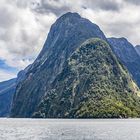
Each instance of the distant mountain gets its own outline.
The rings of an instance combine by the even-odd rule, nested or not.
[[[92,37],[97,37],[106,40],[105,36],[98,26],[92,23],[88,20],[81,17],[79,14],[75,13],[67,13],[58,19],[52,26],[48,35],[48,37],[41,52],[35,62],[32,64],[27,73],[25,80],[19,84],[18,84],[14,98],[13,103],[11,115],[13,117],[31,117],[40,102],[50,87],[50,83],[52,83],[58,74],[62,71],[64,64],[66,61],[82,42]]]
[[[16,84],[16,79],[11,79],[11,80],[3,82],[0,82],[0,117],[5,117],[9,116],[10,111],[11,107],[10,109],[12,103],[12,99],[15,92]]]
[[[126,69],[120,64],[115,56],[112,51],[109,45],[105,41],[98,39],[89,39],[80,46],[72,55],[67,61],[61,73],[59,74],[51,85],[51,89],[47,92],[45,97],[40,104],[36,113],[34,113],[34,117],[51,118],[96,118],[118,118],[139,117],[140,113],[140,98],[136,95],[139,94],[139,89],[133,81],[130,76]]]
[[[135,48],[135,49],[140,56],[140,45],[136,45]]]
[[[13,102],[13,96],[15,95],[16,87],[19,83],[23,81],[26,76],[26,73],[28,69],[30,66],[30,65],[25,69],[23,70],[18,73],[17,78],[12,79],[7,81],[1,82],[0,83],[0,117],[8,117],[10,115],[12,102]]]
[[[123,38],[109,38],[108,41],[112,47],[113,50],[116,55],[120,60],[127,68],[133,77],[133,78],[137,83],[140,88],[140,57],[136,51],[133,45],[129,42],[128,41],[127,39]]]

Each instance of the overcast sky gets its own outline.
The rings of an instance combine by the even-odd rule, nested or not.
[[[22,69],[23,69],[28,65],[33,62],[36,57],[39,53],[42,48],[46,38],[51,25],[58,17],[65,13],[69,11],[74,12],[78,12],[82,16],[89,19],[94,23],[98,24],[103,31],[107,37],[113,36],[118,37],[126,37],[129,41],[135,45],[140,43],[140,9],[140,0],[0,0],[0,81],[6,80],[16,76],[17,72]]]

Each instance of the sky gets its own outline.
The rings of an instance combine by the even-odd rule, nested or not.
[[[98,24],[107,37],[126,37],[131,43],[135,45],[140,44],[140,10],[140,0],[0,0],[0,81],[7,80],[16,77],[17,72],[23,69],[27,66],[32,63],[39,53],[42,48],[45,41],[50,28],[57,18],[67,12],[78,12],[82,16],[90,20],[94,23]]]

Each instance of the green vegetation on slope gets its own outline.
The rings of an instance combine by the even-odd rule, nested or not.
[[[68,60],[63,70],[57,77],[51,86],[51,90],[46,93],[46,97],[42,101],[38,107],[37,111],[33,115],[33,117],[49,117],[53,118],[56,117],[60,118],[64,117],[71,118],[115,118],[140,117],[140,98],[136,95],[139,94],[139,90],[131,78],[127,71],[117,59],[114,55],[109,45],[104,41],[100,39],[94,38],[95,39],[90,39],[84,42],[73,54]]]

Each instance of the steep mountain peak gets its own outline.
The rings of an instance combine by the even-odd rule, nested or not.
[[[113,53],[108,43],[103,42],[107,40],[104,34],[97,25],[82,17],[76,13],[72,13],[68,12],[62,16],[52,25],[46,41],[42,50],[35,62],[28,68],[26,74],[22,73],[23,77],[21,82],[17,86],[13,101],[11,112],[11,117],[31,117],[35,111],[42,117],[87,117],[119,117],[138,116],[140,111],[135,112],[140,109],[139,100],[137,93],[139,90],[131,78],[127,71],[118,60]],[[120,57],[126,53],[127,53],[123,60],[131,60],[129,52],[132,52],[133,46],[126,41],[117,41],[121,43],[117,44],[116,45],[117,39],[107,39],[113,47],[121,53]],[[92,40],[91,38],[97,38]],[[124,51],[126,48],[127,52]],[[84,41],[85,43],[81,45]],[[39,110],[36,108],[39,107]]]
[[[139,86],[140,88],[140,62],[139,64],[140,60],[140,57],[137,52],[138,52],[138,49],[136,53],[136,49],[137,47],[135,48],[127,39],[123,38],[109,38],[108,41],[110,44],[112,48],[112,49],[116,55],[120,60],[127,68]]]
[[[60,24],[66,25],[64,27],[66,26],[75,24],[77,21],[82,19],[82,17],[77,13],[76,13],[69,12],[61,16],[56,20],[56,24],[54,25],[60,26]]]
[[[125,38],[123,37],[119,38],[111,37],[113,38],[108,38],[108,41],[111,45],[115,53],[117,53],[117,54],[119,58],[122,57],[123,61],[127,62],[128,61],[135,61],[139,57],[135,50],[134,46]]]
[[[26,77],[17,87],[12,108],[12,116],[22,116],[27,117],[31,116],[34,111],[35,111],[36,107],[46,93],[49,88],[51,83],[55,80],[56,76],[61,72],[66,61],[79,46],[86,40],[90,38],[100,38],[103,40],[107,40],[104,34],[98,26],[87,19],[81,17],[76,13],[67,13],[58,19],[57,19],[55,23],[52,25],[46,41],[43,48],[41,52],[35,61],[30,67],[27,72]],[[21,103],[19,106],[19,102]]]
[[[60,17],[60,19],[71,18],[81,18],[81,17],[78,13],[74,12],[75,13],[69,12],[66,13]]]
[[[52,55],[52,51],[53,49],[62,50],[64,46],[67,48],[68,54],[75,50],[75,49],[77,46],[77,44],[81,44],[84,41],[89,38],[96,37],[106,40],[106,38],[104,34],[98,26],[87,19],[81,17],[78,13],[74,13],[68,12],[57,19],[55,23],[52,25],[46,41],[41,52],[36,60],[34,64],[37,65],[41,63],[43,64],[50,55]]]
[[[129,45],[133,46],[125,37],[119,37],[118,39],[117,37],[111,37],[111,38],[108,38],[109,41],[114,43],[117,44],[117,43],[121,44],[121,46],[120,47],[126,47],[126,45],[123,44],[129,44]],[[123,45],[123,46],[122,46]]]

